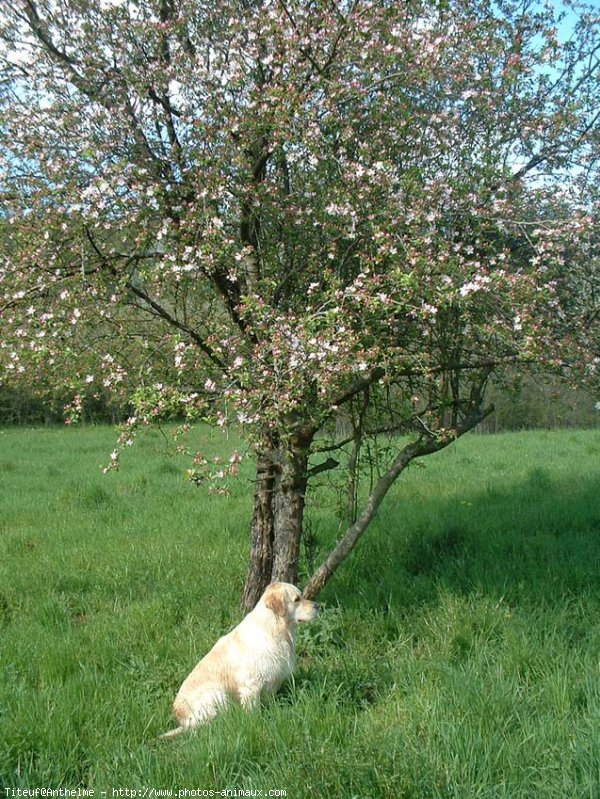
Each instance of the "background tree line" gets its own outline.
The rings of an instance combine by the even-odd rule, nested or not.
[[[546,377],[527,377],[511,387],[494,387],[489,393],[495,407],[494,413],[481,423],[477,430],[486,433],[545,428],[592,428],[600,426],[600,409],[597,401],[589,392],[566,386],[560,381],[553,381]],[[69,421],[73,398],[71,392],[60,393],[49,387],[45,390],[27,388],[17,389],[0,386],[0,426],[30,426],[63,424]],[[110,394],[97,390],[82,398],[79,421],[84,424],[122,424],[132,412],[131,398],[124,396],[119,402]]]

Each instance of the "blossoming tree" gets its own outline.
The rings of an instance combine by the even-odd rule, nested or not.
[[[587,282],[593,270],[600,104],[598,18],[583,7],[569,12],[571,34],[561,37],[555,12],[531,2],[330,0],[15,0],[0,10],[2,170],[0,187],[7,230],[0,259],[1,380],[26,385],[42,376],[71,389],[76,407],[95,386],[125,395],[134,407],[123,442],[142,424],[170,414],[238,424],[257,462],[248,572],[243,601],[251,608],[270,579],[296,581],[307,487],[316,474],[343,466],[348,479],[347,529],[304,589],[314,597],[360,538],[394,480],[412,460],[440,450],[491,413],[484,398],[490,379],[532,367],[593,379],[597,362],[597,310]],[[367,437],[394,435],[370,490],[360,491],[360,455]]]

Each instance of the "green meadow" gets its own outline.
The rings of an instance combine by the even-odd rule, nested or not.
[[[117,435],[109,428],[0,430],[0,789],[0,796],[18,796],[16,789],[87,789],[97,797],[128,796],[176,795],[279,795],[296,799],[393,797],[399,799],[593,799],[600,797],[600,431],[553,431],[465,437],[450,448],[410,467],[392,490],[371,529],[323,593],[320,618],[299,630],[299,671],[278,695],[248,715],[234,707],[197,733],[170,741],[155,740],[171,726],[170,704],[181,681],[216,639],[240,620],[239,597],[244,577],[252,487],[250,462],[227,496],[210,495],[185,479],[191,457],[174,453],[161,431],[150,431],[125,453],[119,473],[102,474]],[[303,580],[338,535],[337,494],[325,480],[313,493],[303,565]],[[198,428],[194,447],[226,455],[235,443]]]

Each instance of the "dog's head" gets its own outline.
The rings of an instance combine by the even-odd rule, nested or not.
[[[306,622],[314,619],[318,611],[318,604],[309,600],[303,599],[301,592],[297,587],[288,583],[276,582],[270,584],[264,592],[262,599],[266,607],[280,617],[291,623]]]

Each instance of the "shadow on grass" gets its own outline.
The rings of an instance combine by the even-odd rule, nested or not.
[[[586,592],[600,593],[600,484],[592,479],[571,484],[555,481],[541,468],[530,471],[527,479],[511,489],[488,488],[461,501],[432,499],[419,507],[405,507],[393,499],[324,592],[323,601],[331,601],[332,594],[344,608],[395,609],[409,611],[417,605],[434,602],[441,591],[459,595],[481,594],[503,599],[509,603],[549,605]]]

